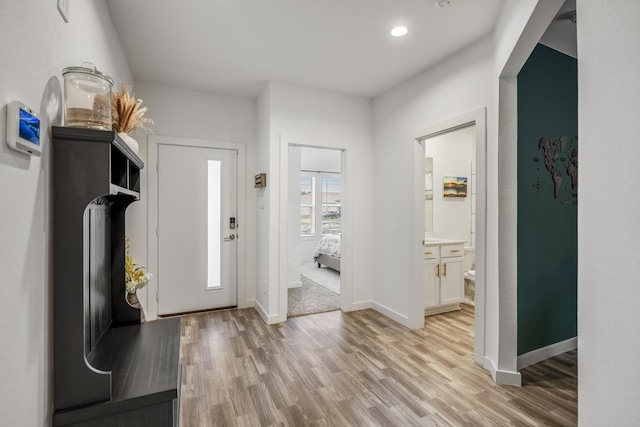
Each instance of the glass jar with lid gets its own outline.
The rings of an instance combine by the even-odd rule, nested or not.
[[[111,104],[111,91],[113,84],[113,79],[108,75],[97,70],[94,64],[86,62],[79,66],[68,67],[63,69],[65,106],[64,113],[65,126],[87,128],[103,130],[112,130]]]

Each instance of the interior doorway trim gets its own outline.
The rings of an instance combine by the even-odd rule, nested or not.
[[[158,272],[158,238],[157,234],[158,216],[158,153],[160,144],[205,148],[236,150],[238,154],[237,167],[237,222],[238,226],[237,249],[237,308],[243,308],[252,306],[253,302],[247,302],[246,281],[246,233],[247,229],[246,216],[246,144],[229,142],[171,136],[149,135],[148,142],[148,219],[147,223],[148,253],[148,271]],[[158,289],[157,280],[152,279],[147,286],[148,307],[144,314],[148,320],[155,320],[158,315]]]
[[[474,361],[485,367],[485,330],[486,308],[486,264],[487,242],[487,158],[486,107],[477,109],[418,130],[413,133],[413,137],[416,147],[416,157],[414,162],[415,192],[413,199],[415,204],[414,227],[414,236],[421,236],[414,251],[413,268],[415,280],[415,293],[410,295],[409,308],[409,320],[412,326],[417,329],[424,327],[425,320],[424,311],[424,275],[422,249],[422,240],[424,235],[425,212],[423,203],[417,203],[424,199],[424,139],[432,137],[468,126],[475,125],[477,185],[476,186],[476,268],[474,339]]]
[[[498,223],[498,296],[498,354],[491,371],[496,382],[504,384],[521,385],[522,379],[518,367],[517,343],[518,339],[517,314],[517,191],[517,76],[564,2],[560,0],[537,3],[521,33],[517,42],[511,51],[498,78],[498,121],[497,125],[498,145],[497,159],[498,171],[498,195],[506,195],[498,200],[498,215],[500,219]]]
[[[342,215],[341,246],[341,269],[340,274],[341,280],[340,307],[341,311],[351,311],[353,298],[352,273],[352,219],[350,205],[350,179],[348,165],[348,157],[349,151],[347,147],[343,147],[312,145],[301,143],[295,143],[287,138],[280,137],[280,184],[279,227],[278,298],[278,322],[283,322],[287,320],[288,293],[288,179],[289,160],[288,151],[289,145],[308,148],[336,150],[341,152],[342,205],[341,209]]]

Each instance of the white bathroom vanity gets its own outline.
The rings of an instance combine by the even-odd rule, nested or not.
[[[423,241],[425,282],[425,316],[460,309],[460,303],[464,300],[464,272],[463,267],[464,241],[438,238],[428,238]]]

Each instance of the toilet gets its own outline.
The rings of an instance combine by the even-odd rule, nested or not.
[[[469,303],[473,305],[474,301],[475,293],[475,247],[465,247],[464,250],[463,263],[464,279],[465,285],[464,283],[465,302]]]

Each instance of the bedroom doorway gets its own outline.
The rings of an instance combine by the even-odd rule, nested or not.
[[[342,175],[342,151],[334,149],[288,145],[288,250],[287,317],[294,317],[323,312],[339,310],[341,306],[341,254],[343,182]]]

